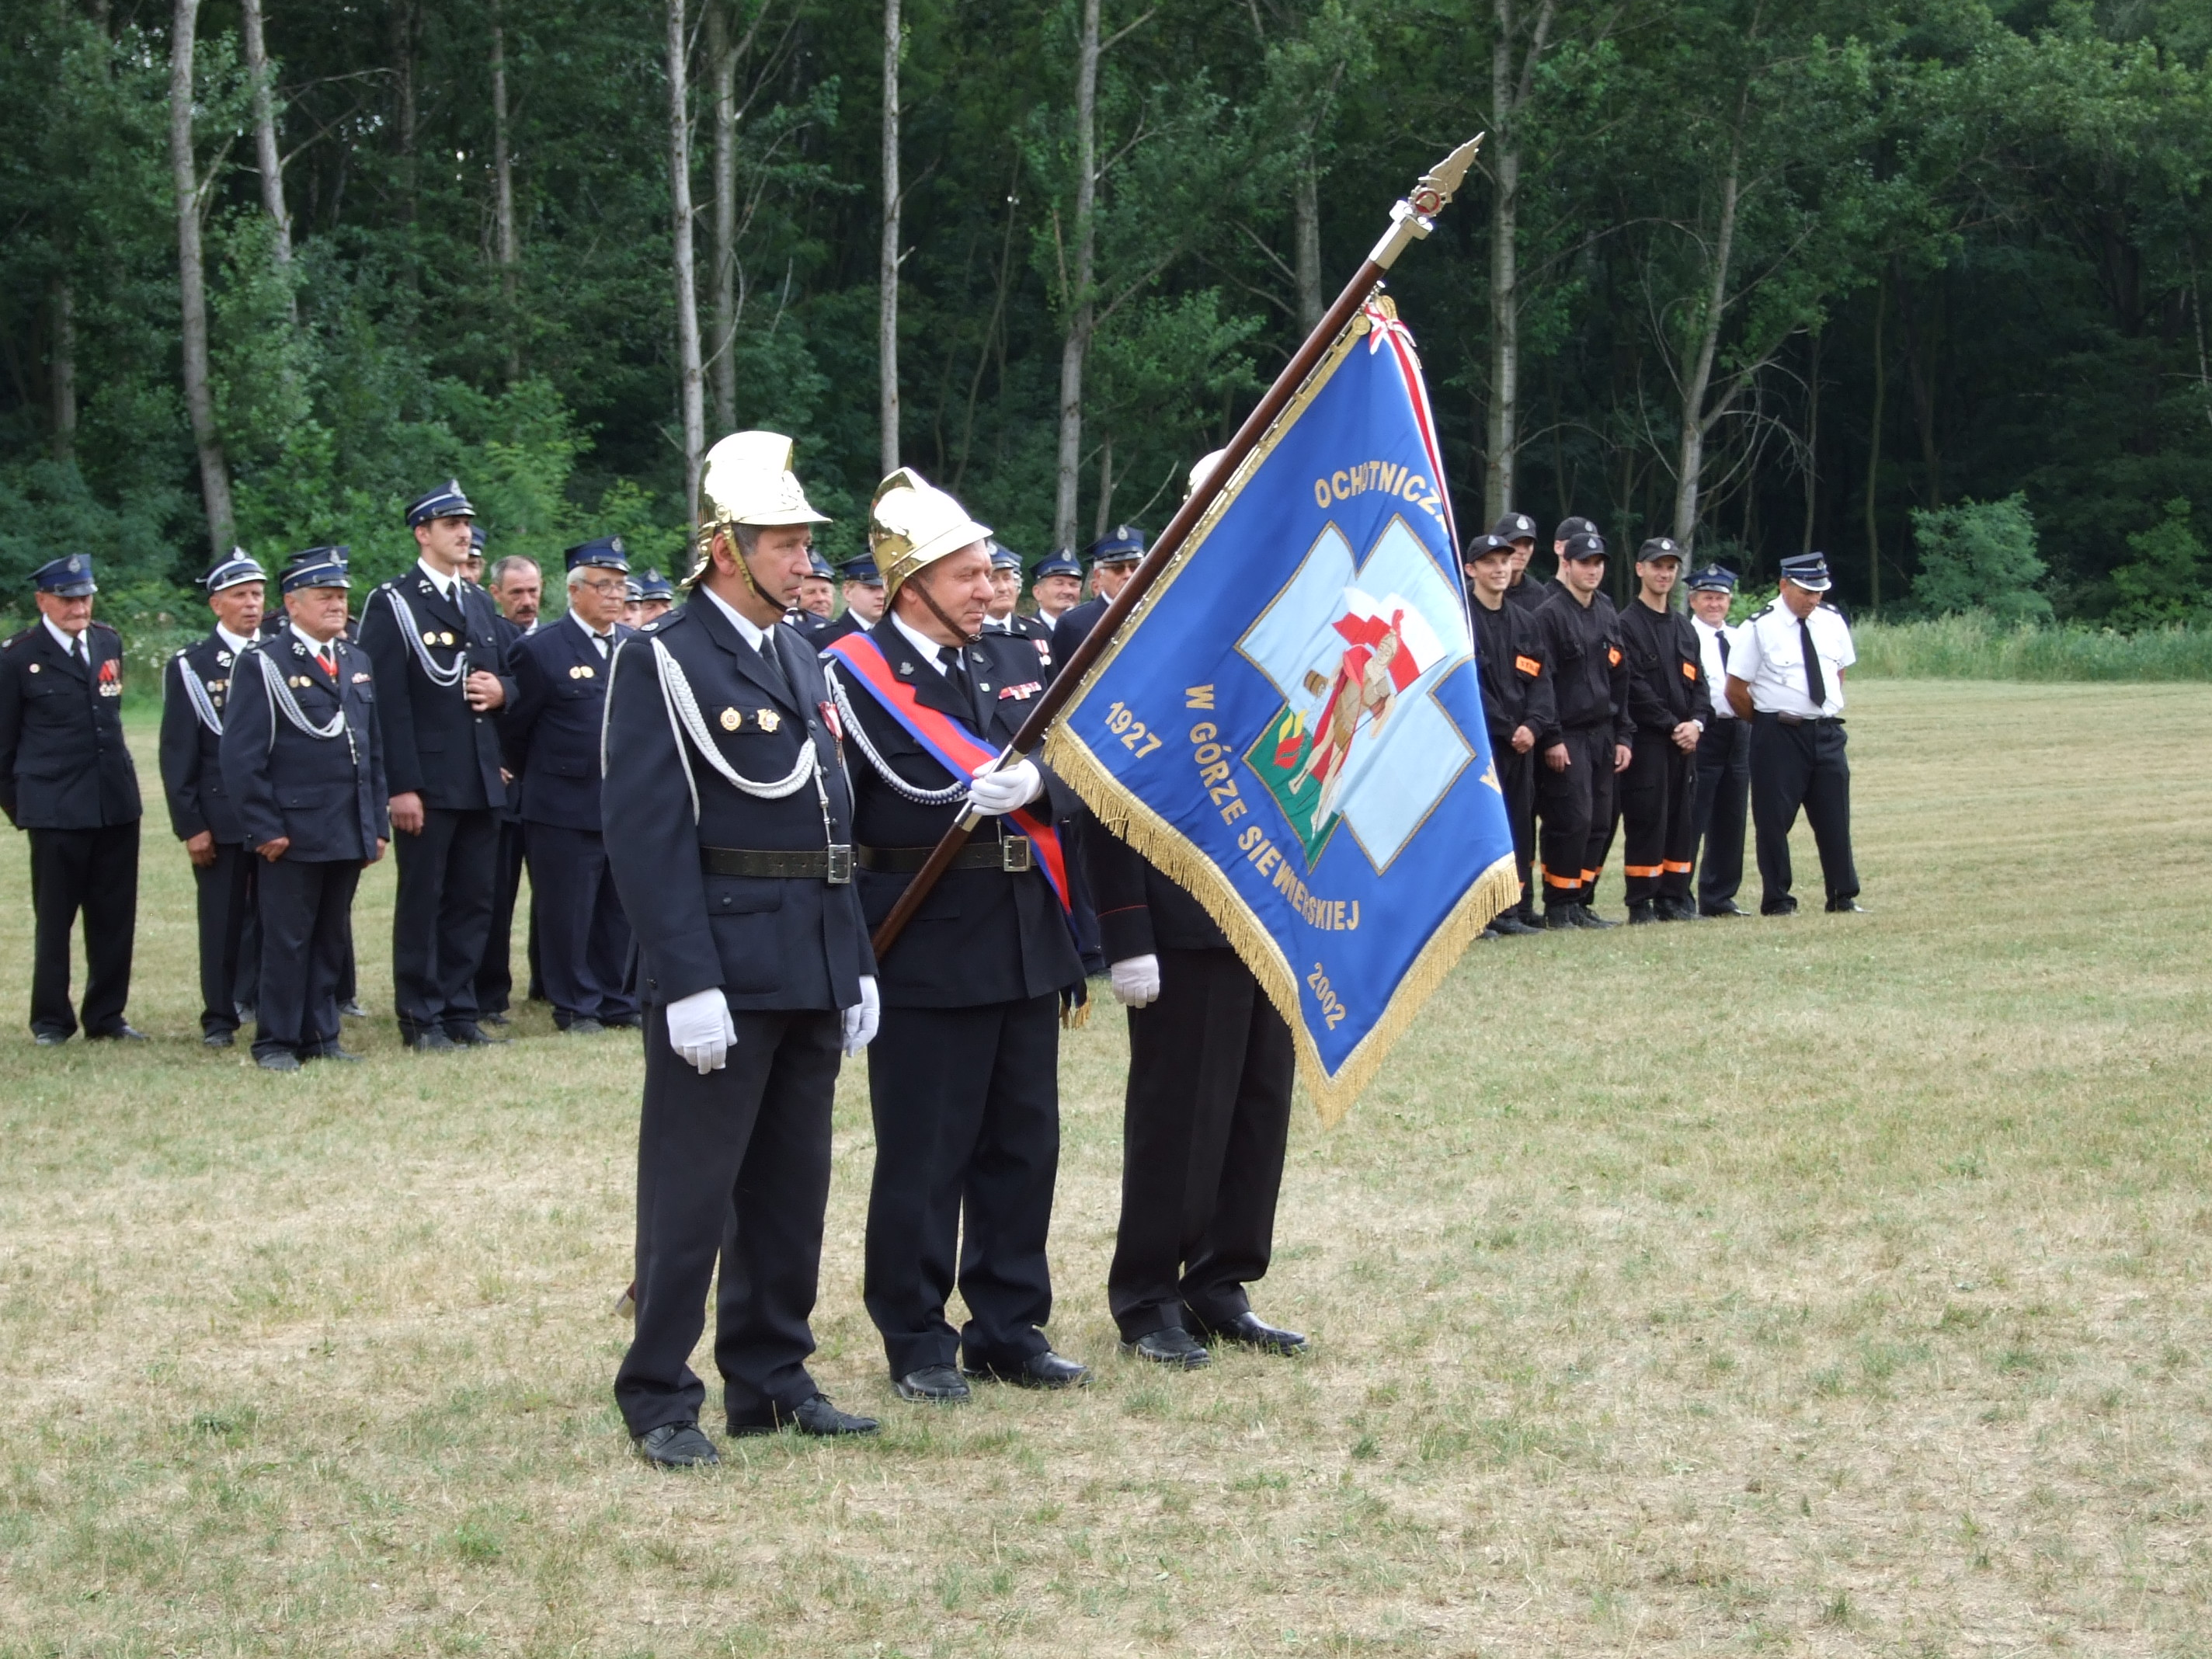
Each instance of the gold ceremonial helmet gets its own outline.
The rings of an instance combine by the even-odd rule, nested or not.
[[[872,504],[869,532],[870,550],[884,580],[887,604],[908,579],[931,563],[992,537],[991,528],[974,521],[954,497],[928,483],[912,468],[902,468],[882,480]]]
[[[708,452],[701,478],[702,518],[695,538],[693,568],[684,579],[686,587],[696,584],[708,568],[714,534],[733,526],[768,527],[832,521],[812,508],[790,465],[794,441],[786,435],[760,429],[732,434],[720,441]]]

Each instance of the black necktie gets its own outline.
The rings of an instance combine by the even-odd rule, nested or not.
[[[1716,629],[1716,636],[1719,654],[1724,671],[1729,663],[1730,647],[1729,637],[1724,630]]]
[[[788,684],[777,657],[773,632],[763,630],[757,647],[767,678],[772,688],[780,695],[788,696]]]
[[[974,720],[975,705],[972,684],[964,663],[964,654],[961,647],[955,646],[939,647],[939,657],[945,670],[945,677],[963,706],[969,711],[969,717]]]
[[[70,653],[73,659],[88,669],[89,664],[82,634],[72,635]]]
[[[1808,620],[1801,617],[1798,623],[1806,673],[1808,693],[1817,710],[1824,710],[1826,694],[1824,678]]]

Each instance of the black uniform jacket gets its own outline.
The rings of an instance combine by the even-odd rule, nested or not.
[[[481,589],[457,578],[447,599],[418,566],[373,590],[363,609],[360,642],[371,657],[378,686],[386,771],[392,793],[419,793],[426,807],[461,810],[503,806],[507,793],[500,775],[501,750],[495,714],[477,714],[467,703],[461,684],[441,687],[431,682],[401,631],[407,624],[392,601],[400,600],[410,614],[416,639],[425,644],[430,659],[443,672],[465,653],[470,672],[481,670],[500,677],[509,704],[517,694],[508,666],[507,629],[493,602]]]
[[[1095,597],[1068,609],[1052,626],[1050,647],[1056,669],[1065,665],[1085,639],[1093,631],[1108,608],[1109,601]]]
[[[517,781],[523,820],[596,833],[602,829],[600,746],[611,655],[605,660],[580,626],[565,616],[518,640],[511,665],[518,693],[499,720],[507,769]],[[617,623],[612,632],[617,645],[636,631]]]
[[[180,841],[206,831],[219,844],[237,845],[246,842],[243,823],[222,771],[218,733],[205,725],[184,682],[188,674],[199,684],[219,722],[223,718],[235,665],[234,654],[219,635],[211,631],[208,637],[178,651],[165,667],[159,754],[160,766],[172,827]]]
[[[1588,606],[1582,605],[1570,591],[1561,586],[1536,613],[1553,679],[1555,706],[1554,725],[1536,733],[1539,748],[1559,743],[1562,729],[1610,725],[1618,744],[1632,744],[1635,726],[1627,711],[1627,666],[1618,612],[1604,593],[1594,594]]]
[[[1053,647],[1054,626],[1036,617],[1015,612],[1001,622],[986,623],[986,634],[999,634],[1028,641],[1037,653],[1043,681],[1048,684],[1054,675],[1058,659]]]
[[[854,841],[851,792],[825,707],[830,697],[819,661],[780,623],[768,631],[783,672],[781,685],[710,598],[702,597],[626,637],[616,653],[606,700],[603,822],[611,871],[641,951],[641,987],[646,1001],[664,1005],[718,986],[737,1010],[830,1010],[860,1003],[859,978],[875,972],[856,888],[814,877],[754,877],[706,873],[701,848],[816,853]],[[715,749],[743,778],[765,784],[784,779],[810,742],[821,760],[830,823],[812,782],[777,800],[762,799],[738,790],[685,738],[679,754],[653,648],[658,644],[680,666]]]
[[[1080,839],[1083,860],[1097,914],[1103,951],[1110,963],[1168,951],[1229,949],[1227,938],[1194,897],[1086,812]]]
[[[331,642],[338,666],[335,684],[305,644],[288,629],[285,635],[258,642],[235,663],[221,748],[223,775],[239,811],[246,844],[257,848],[283,836],[291,841],[284,857],[298,862],[367,861],[375,855],[375,842],[389,839],[386,783],[374,671],[365,651],[341,638]],[[302,732],[276,707],[259,663],[264,658],[275,665],[306,720],[324,726],[343,708],[345,729],[325,739]]]
[[[114,629],[95,621],[88,624],[82,637],[90,665],[80,664],[58,644],[42,620],[0,646],[0,809],[21,829],[94,829],[137,821],[143,810],[134,766],[125,739],[120,712],[123,668],[120,640]]]
[[[1493,611],[1471,596],[1468,605],[1474,627],[1480,679],[1486,723],[1493,748],[1509,747],[1512,732],[1525,724],[1535,737],[1557,726],[1554,692],[1543,632],[1534,614],[1504,601]]]
[[[1682,722],[1694,720],[1711,726],[1715,718],[1703,669],[1699,641],[1689,617],[1673,611],[1655,611],[1639,599],[1631,603],[1621,617],[1621,631],[1629,671],[1627,708],[1635,727],[1644,732],[1669,733]]]
[[[881,992],[887,1006],[958,1008],[1034,998],[1079,985],[1084,976],[1066,915],[1041,867],[1013,874],[994,867],[948,870],[924,902],[882,965]],[[933,846],[963,809],[962,800],[929,806],[909,800],[878,774],[857,742],[859,735],[910,788],[925,793],[946,788],[955,781],[846,670],[837,668],[861,732],[847,737],[856,800],[856,839],[865,848],[926,849]],[[987,634],[965,651],[968,671],[986,716],[963,703],[949,679],[927,663],[888,616],[868,633],[886,656],[894,677],[914,687],[922,705],[963,721],[994,750],[1011,741],[1043,679],[1033,646],[1009,635]],[[863,870],[856,875],[870,927],[887,915],[912,874]],[[1054,823],[1077,808],[1073,796],[1048,771],[1047,791],[1029,810]],[[968,845],[982,848],[1020,832],[1007,818],[991,817],[980,823]]]
[[[1522,579],[1507,588],[1504,603],[1533,612],[1547,603],[1556,590],[1556,585],[1524,572]]]

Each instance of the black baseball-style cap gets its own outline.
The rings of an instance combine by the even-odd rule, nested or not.
[[[1601,560],[1607,556],[1607,548],[1602,538],[1592,532],[1583,532],[1568,537],[1559,557],[1571,561]]]

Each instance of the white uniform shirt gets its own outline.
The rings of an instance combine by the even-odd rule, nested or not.
[[[1740,627],[1731,644],[1729,676],[1747,682],[1755,710],[1807,717],[1840,715],[1844,707],[1843,672],[1856,660],[1849,627],[1840,613],[1822,605],[1805,621],[1820,660],[1825,699],[1816,707],[1809,695],[1798,618],[1778,599]]]
[[[1702,669],[1708,686],[1713,689],[1712,704],[1717,720],[1726,720],[1736,718],[1723,694],[1729,666],[1724,663],[1718,641],[1724,636],[1732,654],[1738,644],[1739,630],[1725,624],[1715,629],[1693,615],[1691,619],[1699,638]]]

